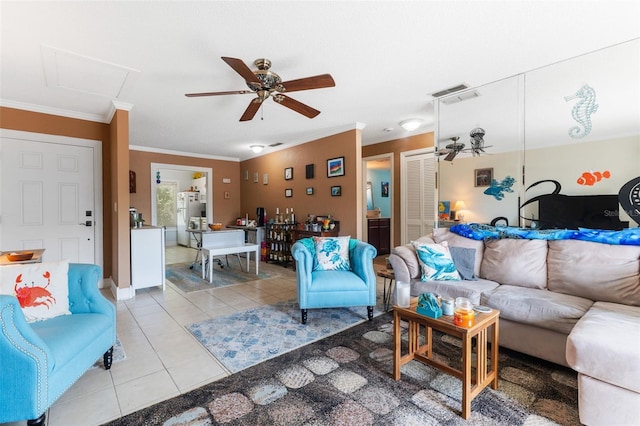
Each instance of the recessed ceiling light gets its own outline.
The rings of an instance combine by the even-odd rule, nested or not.
[[[263,151],[264,147],[264,145],[251,145],[250,147],[253,152],[256,153],[260,153]]]
[[[424,122],[424,120],[416,118],[411,118],[413,119],[408,119],[403,121],[399,123],[406,131],[413,131],[419,128]]]
[[[392,132],[393,130],[393,128],[389,127],[385,128],[382,130],[385,132]]]

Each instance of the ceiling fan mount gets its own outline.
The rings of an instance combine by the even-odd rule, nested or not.
[[[271,60],[264,58],[256,59],[253,63],[257,70],[251,70],[242,60],[228,57],[221,57],[228,65],[244,78],[249,90],[217,92],[189,93],[184,95],[188,97],[199,97],[238,94],[254,94],[258,96],[251,101],[239,121],[249,121],[254,117],[262,103],[270,97],[276,102],[309,118],[313,118],[321,112],[281,93],[306,90],[336,86],[331,74],[325,74],[283,82],[278,74],[270,70],[271,66]]]

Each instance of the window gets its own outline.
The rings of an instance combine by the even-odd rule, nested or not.
[[[157,226],[176,227],[177,223],[177,202],[176,198],[177,190],[177,182],[163,182],[157,185],[156,192],[157,220]]]

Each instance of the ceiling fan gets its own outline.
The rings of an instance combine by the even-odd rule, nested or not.
[[[188,97],[199,97],[238,94],[254,94],[258,96],[251,101],[239,121],[247,121],[252,120],[263,102],[270,97],[276,102],[309,118],[314,118],[321,112],[282,93],[322,88],[336,86],[331,74],[324,74],[283,82],[278,74],[270,71],[271,61],[267,59],[261,58],[253,61],[258,70],[251,70],[241,59],[222,57],[225,62],[244,79],[250,90],[195,93],[184,94]]]
[[[444,149],[438,150],[437,154],[441,156],[446,154],[445,161],[452,161],[461,152],[471,152],[473,156],[479,156],[486,153],[484,148],[489,148],[492,146],[485,146],[484,139],[485,132],[484,129],[478,127],[471,130],[470,134],[471,140],[470,139],[471,146],[465,149],[465,144],[457,141],[461,138],[457,136],[449,138],[454,143],[447,144]]]

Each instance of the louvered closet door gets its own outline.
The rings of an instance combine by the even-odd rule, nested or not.
[[[402,245],[432,232],[435,221],[435,166],[434,155],[431,153],[419,154],[405,157],[403,167],[404,176],[403,181],[403,220]]]

